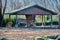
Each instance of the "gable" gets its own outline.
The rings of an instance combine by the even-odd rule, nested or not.
[[[43,14],[51,14],[48,12],[43,10],[36,7],[32,7],[27,9],[26,9],[19,12],[16,14],[36,14],[34,15],[38,14],[42,15]]]

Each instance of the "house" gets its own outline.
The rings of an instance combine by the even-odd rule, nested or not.
[[[25,6],[27,7],[21,8],[10,12],[4,13],[7,14],[12,15],[16,15],[16,25],[18,22],[17,17],[18,19],[17,15],[25,15],[26,17],[27,23],[27,27],[30,27],[28,26],[33,25],[34,27],[35,21],[35,16],[38,15],[42,15],[42,25],[44,25],[44,21],[43,16],[46,15],[50,15],[51,17],[51,27],[52,25],[52,15],[57,15],[57,13],[45,8],[37,4],[32,4],[34,5]]]

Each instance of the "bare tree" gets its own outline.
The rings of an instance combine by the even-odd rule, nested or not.
[[[30,0],[23,0],[24,4],[24,6],[26,6],[30,4]]]
[[[14,10],[18,9],[22,7],[22,3],[18,1],[21,1],[19,0],[15,0],[15,2],[13,4],[13,8]]]
[[[7,0],[5,0],[5,4],[3,9],[2,7],[3,3],[2,5],[2,0],[0,0],[0,26],[2,26],[3,20],[3,18],[5,11],[7,3]]]

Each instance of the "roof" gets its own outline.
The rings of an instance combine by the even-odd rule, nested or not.
[[[19,12],[23,11],[32,7],[36,7],[48,12],[54,15],[58,14],[57,13],[45,8],[37,4],[34,4],[21,8],[18,9],[10,12],[4,13],[7,14],[17,14]],[[22,13],[21,12],[21,14],[22,14]]]

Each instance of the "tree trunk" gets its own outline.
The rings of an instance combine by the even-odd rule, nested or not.
[[[0,28],[2,25],[2,21],[3,17],[1,13],[0,15]]]
[[[0,0],[0,27],[2,23],[2,0]]]
[[[1,27],[3,22],[3,18],[5,11],[7,3],[7,0],[5,0],[5,4],[3,10],[2,9],[2,0],[0,0],[0,27]]]

